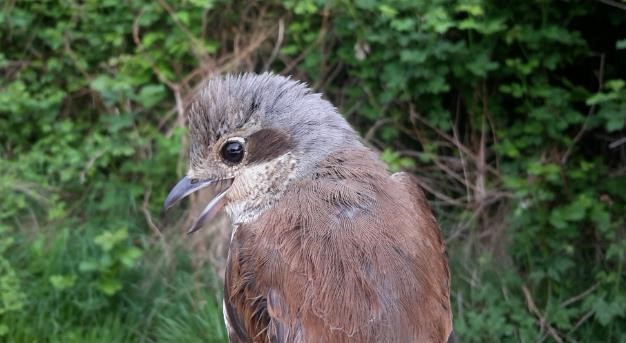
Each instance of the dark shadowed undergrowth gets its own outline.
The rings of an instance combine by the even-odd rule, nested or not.
[[[161,1],[8,1],[0,4],[0,342],[192,342],[224,341],[220,279],[211,271],[222,264],[208,233],[185,237],[186,208],[161,215],[161,205],[168,189],[186,169],[183,107],[202,78],[219,73],[270,70],[305,80],[333,101],[393,171],[405,169],[417,175],[432,202],[448,244],[453,278],[452,293],[457,337],[462,342],[626,342],[625,258],[626,132],[626,1],[363,0],[347,1],[308,0],[244,1],[207,0]],[[229,230],[223,224],[212,231]]]

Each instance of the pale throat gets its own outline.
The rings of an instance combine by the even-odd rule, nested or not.
[[[267,210],[273,206],[283,195],[288,185],[294,180],[296,175],[297,159],[290,153],[286,153],[272,160],[244,168],[235,178],[232,185],[229,189],[227,195],[229,202],[225,208],[231,219],[232,223],[236,226],[240,224],[249,223],[254,221]]]

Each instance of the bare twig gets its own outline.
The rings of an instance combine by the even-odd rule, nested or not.
[[[170,5],[164,0],[158,0],[158,1],[162,8],[166,10],[177,27],[187,36],[189,40],[197,44],[192,44],[192,46],[198,46],[198,47],[202,46],[199,39],[184,25],[180,21],[176,16],[176,14]],[[194,53],[199,60],[203,60],[203,54],[201,53],[202,49],[195,49]]]
[[[425,125],[446,140],[456,145],[455,143],[455,139],[446,133],[434,126],[422,117],[419,113],[415,111],[414,107],[411,103],[410,110],[411,111],[410,115],[412,119],[416,119]],[[473,159],[475,164],[477,164],[479,159],[477,155],[473,153],[470,149],[463,145],[457,147],[465,153],[465,154]],[[484,168],[499,178],[501,173],[497,170],[487,164]]]
[[[140,46],[141,46],[140,36],[139,29],[139,21],[142,15],[143,15],[144,10],[143,7],[135,17],[133,21],[132,30],[132,35],[135,45]]]
[[[486,115],[488,111],[487,97],[483,95],[486,91],[486,86],[484,82],[482,84],[482,109],[480,139],[478,151],[478,159],[476,167],[477,170],[475,199],[479,202],[483,200],[486,195],[485,184],[486,177],[485,166],[487,165],[486,158],[486,146],[487,134]]]
[[[465,181],[463,184],[465,184],[467,201],[469,202],[471,199],[471,193],[469,187],[470,182],[468,173],[467,168],[467,163],[464,157],[464,153],[460,148],[461,144],[459,138],[458,129],[457,127],[459,118],[461,101],[460,100],[460,96],[458,96],[457,99],[456,107],[455,122],[453,126],[452,125],[454,142],[458,150],[464,177]]]
[[[617,140],[610,143],[609,146],[610,149],[614,149],[626,143],[626,137],[621,137],[623,138],[617,139]]]
[[[278,30],[276,42],[272,51],[270,55],[263,68],[264,71],[267,71],[277,56],[283,41],[284,37],[284,18],[280,18],[278,22]]]
[[[180,87],[178,84],[172,86],[172,90],[174,94],[175,98],[176,109],[177,115],[177,122],[179,127],[183,127],[185,122],[185,116],[184,118],[185,111],[185,107],[181,96]],[[171,136],[171,132],[172,131],[168,132],[168,138],[170,134]]]
[[[478,209],[474,210],[470,218],[460,225],[458,229],[457,229],[450,235],[445,239],[446,244],[447,244],[455,239],[460,236],[463,232],[469,228],[471,223],[475,221],[483,211],[484,206],[481,204]]]
[[[152,188],[148,186],[144,192],[143,202],[141,207],[144,217],[148,225],[156,236],[157,236],[160,242],[167,260],[168,262],[172,260],[172,254],[171,249],[168,244],[161,230],[154,222],[151,214],[149,208],[149,201],[151,193]]]
[[[572,329],[568,331],[568,334],[571,334],[579,328],[583,324],[593,315],[595,311],[593,310],[594,309],[590,310],[578,320],[572,328]]]
[[[537,318],[539,324],[542,331],[546,329],[548,333],[556,342],[561,343],[563,342],[563,340],[556,329],[552,327],[538,309],[534,302],[534,301],[526,285],[522,285],[522,290],[524,294],[528,308]]]
[[[392,122],[392,118],[379,118],[370,128],[364,136],[364,141],[368,142],[371,141],[377,130],[386,124]]]
[[[596,106],[594,103],[590,108],[584,121],[580,129],[574,138],[572,143],[564,154],[561,159],[561,165],[565,165],[571,154],[576,143],[580,140],[587,129],[588,122],[591,116],[595,113]],[[600,56],[600,63],[598,75],[598,93],[602,90],[603,86],[603,82],[605,65],[605,55],[603,52]]]
[[[79,179],[80,183],[84,183],[85,181],[87,172],[92,168],[97,159],[103,156],[104,154],[104,150],[100,150],[92,154],[92,155],[81,171],[79,175]]]
[[[451,198],[432,187],[418,176],[417,177],[419,186],[435,196],[436,197],[450,204],[453,204],[459,206],[463,206],[461,201]]]
[[[289,62],[289,64],[279,73],[283,74],[287,74],[305,58],[309,54],[320,44],[322,43],[326,35],[328,28],[327,26],[328,22],[328,18],[330,14],[327,8],[323,13],[323,18],[320,30],[317,39],[311,44],[301,53],[296,58]]]
[[[586,290],[579,294],[573,297],[566,300],[559,305],[561,307],[566,307],[584,298],[595,290],[599,285],[599,283],[597,283],[592,286]]]
[[[609,0],[596,0],[607,5],[615,7],[619,9],[624,10],[626,11],[626,4],[618,2],[619,1]]]

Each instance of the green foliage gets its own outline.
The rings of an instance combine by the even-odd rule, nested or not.
[[[161,28],[175,25],[168,12],[156,3],[74,2],[24,2],[3,4],[0,19],[2,51],[0,55],[0,130],[1,134],[0,191],[4,195],[0,200],[0,219],[3,224],[0,240],[0,332],[11,341],[106,342],[157,340],[157,332],[166,331],[166,321],[153,319],[159,314],[177,318],[207,316],[209,311],[215,311],[216,319],[201,327],[191,327],[184,335],[224,340],[224,335],[215,287],[210,277],[204,278],[205,287],[200,292],[194,284],[180,284],[179,278],[193,274],[186,254],[179,253],[175,259],[163,257],[164,249],[152,236],[143,217],[159,211],[170,180],[177,178],[183,131],[173,126],[170,110],[174,97],[164,82],[179,72],[171,69],[170,58],[179,61],[191,59],[194,43],[185,39],[182,30],[165,35]],[[145,47],[137,48],[132,39],[134,23],[141,30]],[[180,11],[180,18],[197,8],[186,4]],[[199,299],[206,306],[197,308],[192,299]],[[197,271],[212,275],[208,267]]]
[[[9,332],[9,328],[6,322],[6,318],[13,312],[20,311],[24,305],[25,296],[20,287],[20,281],[16,274],[16,273],[9,260],[7,260],[4,256],[10,245],[14,244],[14,240],[10,237],[6,237],[4,233],[8,230],[4,227],[0,226],[0,337],[4,336]]]
[[[79,266],[79,270],[84,273],[94,274],[98,275],[93,283],[94,287],[109,296],[114,295],[122,289],[121,273],[127,269],[132,269],[141,255],[141,250],[136,247],[132,247],[122,246],[128,237],[128,230],[125,228],[114,231],[106,231],[95,237],[94,242],[101,250],[101,255],[82,261]],[[51,281],[57,290],[61,285],[62,289],[73,285],[75,278],[72,277],[55,276],[51,277]]]
[[[270,68],[306,80],[329,97],[373,146],[379,148],[391,171],[408,170],[419,174],[429,192],[449,246],[453,277],[452,290],[457,337],[464,342],[561,340],[578,341],[626,341],[625,261],[626,255],[626,189],[624,136],[626,119],[626,42],[623,11],[601,2],[552,2],[540,0],[502,3],[490,0],[325,0],[248,2],[244,1],[179,1],[7,2],[0,13],[0,193],[0,265],[0,337],[15,341],[77,342],[82,341],[223,341],[225,337],[218,292],[207,268],[193,259],[177,239],[153,234],[153,225],[167,226],[155,216],[170,184],[183,169],[184,132],[181,110],[193,88],[206,73]],[[283,36],[278,35],[276,21],[285,23]]]
[[[402,156],[398,153],[389,149],[385,149],[381,154],[381,158],[389,167],[389,172],[397,172],[415,167],[415,161],[410,158]]]

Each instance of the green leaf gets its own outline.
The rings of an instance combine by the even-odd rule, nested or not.
[[[217,0],[189,0],[189,2],[195,6],[209,10],[214,8],[215,4],[216,4]]]
[[[381,4],[378,8],[382,16],[386,17],[391,18],[395,17],[398,13],[396,9],[385,4]]]
[[[623,260],[626,253],[626,239],[622,239],[621,241],[611,243],[609,247],[606,252],[605,258],[608,260]]]
[[[443,33],[447,31],[454,26],[454,21],[450,17],[448,13],[445,8],[437,6],[430,9],[424,15],[424,24],[425,28],[430,29],[437,33]]]
[[[94,238],[94,242],[98,245],[105,251],[109,251],[119,243],[125,240],[128,236],[128,232],[126,228],[124,228],[114,231],[106,231]]]
[[[160,85],[147,85],[142,87],[137,97],[137,99],[141,104],[144,108],[148,108],[148,109],[153,107],[160,102],[161,102],[165,95],[165,86],[158,84]]]
[[[82,261],[79,265],[79,270],[82,272],[90,272],[95,271],[99,269],[99,265],[96,261],[92,260],[85,260],[87,261]]]
[[[613,92],[616,92],[621,90],[625,88],[626,84],[626,81],[625,81],[621,79],[614,79],[610,80],[607,80],[604,85],[605,88]]]
[[[131,247],[123,251],[119,256],[120,260],[125,267],[129,268],[133,267],[136,263],[136,262],[141,255],[141,250],[135,247]]]
[[[593,306],[595,316],[600,324],[603,326],[608,326],[612,322],[614,317],[620,316],[624,314],[626,310],[625,304],[615,301],[608,302],[603,299],[597,299]]]
[[[454,9],[458,12],[464,12],[470,15],[471,16],[483,16],[484,14],[484,10],[482,6],[478,3],[459,3]]]
[[[58,290],[62,290],[73,287],[75,285],[76,277],[75,275],[67,275],[69,276],[61,275],[57,275],[59,274],[50,276],[49,280],[53,287]]]
[[[98,280],[96,283],[96,287],[105,294],[109,296],[111,296],[115,294],[121,290],[122,288],[122,284],[119,279],[105,278],[104,279]]]

